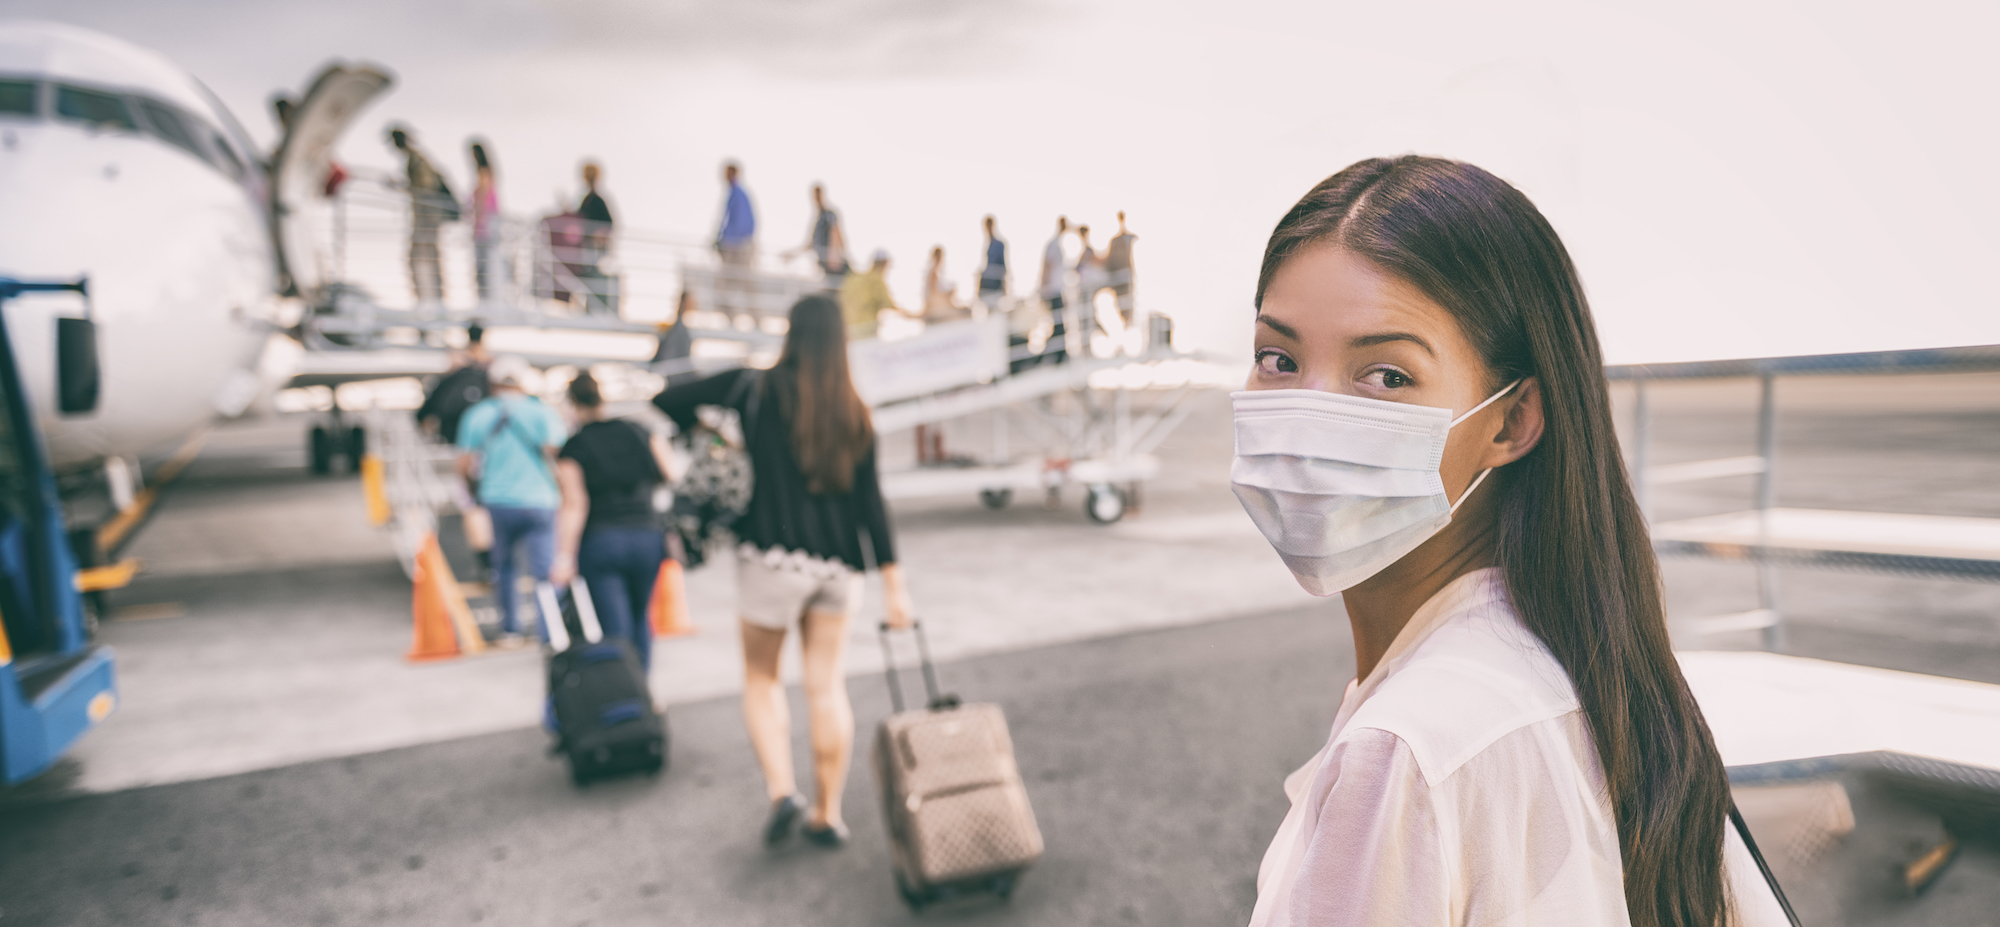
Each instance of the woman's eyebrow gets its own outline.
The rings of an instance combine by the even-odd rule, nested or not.
[[[1361,336],[1354,339],[1350,342],[1350,346],[1360,348],[1393,342],[1404,341],[1412,343],[1423,349],[1427,353],[1435,357],[1437,353],[1428,342],[1415,334],[1404,332],[1388,332]]]
[[[1290,326],[1275,320],[1264,314],[1260,313],[1256,318],[1256,322],[1270,328],[1279,334],[1295,341],[1302,340],[1296,330]]]

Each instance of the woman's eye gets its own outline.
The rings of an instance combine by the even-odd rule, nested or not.
[[[1257,352],[1255,359],[1259,372],[1265,375],[1274,375],[1296,373],[1298,369],[1295,360],[1279,352],[1271,350]]]
[[[1414,385],[1414,381],[1406,373],[1390,368],[1379,368],[1368,371],[1364,376],[1364,381],[1368,381],[1384,389],[1399,389]]]

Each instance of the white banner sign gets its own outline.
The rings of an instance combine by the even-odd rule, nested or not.
[[[915,337],[889,341],[870,339],[851,343],[849,350],[852,374],[858,392],[866,403],[878,405],[954,388],[990,382],[1007,372],[1007,330],[1004,316],[931,324]]]

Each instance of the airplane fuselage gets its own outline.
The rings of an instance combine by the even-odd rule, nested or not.
[[[56,467],[84,466],[108,456],[134,456],[161,448],[221,415],[239,415],[264,385],[256,368],[283,310],[267,219],[263,171],[232,119],[194,79],[152,53],[79,30],[33,24],[0,26],[0,276],[44,280],[88,278],[104,376],[100,405],[94,413],[66,418],[54,407],[54,318],[83,312],[82,300],[67,294],[13,300],[6,308],[23,379]]]

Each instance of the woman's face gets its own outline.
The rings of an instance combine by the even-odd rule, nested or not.
[[[1452,410],[1455,418],[1487,399],[1500,384],[1450,312],[1416,288],[1346,250],[1328,244],[1301,251],[1282,264],[1268,285],[1256,323],[1255,364],[1247,389],[1311,389]],[[1528,453],[1541,431],[1539,396],[1532,379],[1451,430],[1440,470],[1454,499],[1480,470],[1500,466]]]

